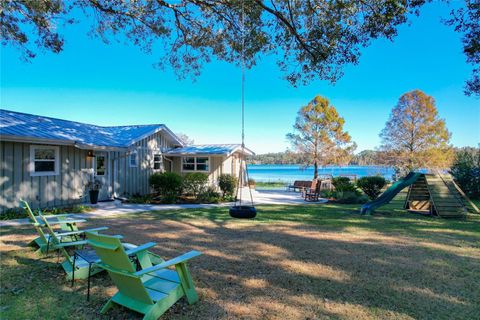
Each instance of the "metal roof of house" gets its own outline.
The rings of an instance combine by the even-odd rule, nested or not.
[[[114,126],[106,127],[65,120],[23,113],[0,109],[0,137],[3,139],[19,139],[27,141],[44,141],[50,143],[68,143],[83,147],[127,148],[134,143],[144,138],[161,130],[165,131],[177,145],[183,145],[181,141],[163,124],[120,126]]]
[[[184,155],[229,155],[233,153],[241,150],[241,144],[206,144],[202,145],[195,145],[187,146],[180,148],[172,149],[165,153],[167,155],[175,155],[179,156]],[[249,155],[253,155],[255,153],[246,147],[245,149],[245,154]]]

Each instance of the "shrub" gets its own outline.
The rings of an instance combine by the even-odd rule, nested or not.
[[[92,211],[93,209],[92,207],[85,205],[75,205],[71,207],[67,207],[57,208],[56,207],[50,208],[45,208],[40,210],[38,209],[32,209],[33,213],[38,216],[39,211],[45,215],[53,215],[69,213],[82,213]],[[0,214],[0,220],[6,220],[23,218],[27,218],[28,216],[26,212],[23,208],[9,208],[4,213]]]
[[[235,202],[237,199],[236,195],[232,195],[234,194],[226,196],[225,197],[224,195],[222,199],[227,202]]]
[[[334,186],[336,191],[358,192],[358,191],[355,186],[350,180],[348,177],[336,177],[332,179],[332,183]]]
[[[15,219],[24,218],[28,217],[24,209],[16,208],[10,208],[6,210],[1,214],[0,215],[0,220],[8,220]]]
[[[219,177],[218,181],[219,187],[221,190],[224,198],[229,197],[231,198],[234,194],[237,183],[237,179],[235,176],[228,174],[221,174]]]
[[[321,190],[320,193],[320,197],[323,198],[328,199],[332,198],[335,198],[336,194],[334,190]]]
[[[176,203],[178,196],[178,194],[173,194],[173,193],[171,194],[167,194],[163,196],[162,197],[162,203],[167,204],[172,204]]]
[[[363,177],[358,180],[356,184],[368,197],[372,200],[376,199],[381,192],[382,188],[386,185],[386,181],[384,177],[378,176],[369,176],[367,177]]]
[[[480,198],[480,148],[464,148],[457,151],[455,155],[454,163],[451,167],[451,173],[454,178],[459,185],[462,190],[471,198]]]
[[[336,191],[335,193],[335,197],[338,202],[344,204],[362,204],[367,202],[368,201],[368,197],[360,194],[359,193],[358,191]]]
[[[184,176],[183,181],[183,188],[186,193],[195,196],[195,197],[204,190],[206,185],[208,182],[208,175],[203,173],[197,172],[193,173],[188,173]]]
[[[149,195],[140,195],[136,194],[138,195],[133,195],[132,197],[128,198],[128,203],[141,204],[150,204],[152,201],[152,197]]]
[[[214,187],[210,186],[208,187],[198,194],[197,199],[200,203],[219,203],[221,198],[220,193],[216,191]]]
[[[149,179],[150,186],[159,194],[162,196],[162,201],[166,203],[175,203],[176,199],[180,193],[182,186],[182,177],[176,173],[170,172],[163,173],[156,173],[151,175]]]

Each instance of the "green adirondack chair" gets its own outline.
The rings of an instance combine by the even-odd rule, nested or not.
[[[47,233],[49,250],[55,249],[61,255],[66,259],[61,264],[66,274],[66,280],[72,280],[73,273],[75,280],[86,278],[104,270],[97,265],[98,259],[89,272],[89,267],[88,262],[77,256],[74,263],[74,257],[70,255],[67,249],[71,248],[78,249],[87,245],[88,241],[84,239],[82,240],[70,240],[68,237],[72,234],[78,235],[79,232],[83,233],[96,234],[100,231],[108,229],[107,227],[103,227],[86,230],[60,233],[56,233],[52,228],[45,217],[40,212],[38,217],[43,223],[43,227],[46,229]],[[128,256],[133,260],[137,261],[141,268],[146,268],[150,267],[154,264],[158,264],[164,261],[161,257],[147,250],[155,245],[155,243],[148,243],[141,246],[137,246],[129,243],[122,243],[123,248],[126,250]],[[121,235],[109,236],[119,241],[123,238]],[[73,272],[73,266],[75,266],[75,271]]]
[[[83,236],[86,231],[98,232],[99,231],[107,230],[107,227],[102,227],[84,230],[79,230],[76,224],[77,223],[85,222],[87,220],[81,219],[71,219],[68,214],[60,215],[51,215],[47,216],[43,215],[41,219],[40,216],[35,216],[28,203],[24,200],[20,200],[21,205],[25,210],[31,222],[39,236],[32,241],[32,243],[39,247],[38,253],[46,253],[50,250],[56,250],[56,246],[52,242],[49,234],[45,234],[42,228],[48,225],[50,229],[53,229],[52,225],[59,225],[63,232],[59,232],[53,231],[62,242],[71,242],[78,241],[82,235]]]
[[[38,216],[43,223],[43,227],[47,230],[47,235],[44,236],[47,242],[47,247],[46,251],[54,249],[59,251],[57,252],[66,259],[61,264],[66,274],[66,280],[72,280],[73,262],[73,257],[68,253],[67,248],[77,249],[86,245],[88,241],[84,239],[82,240],[71,241],[70,236],[79,234],[80,233],[86,233],[87,230],[58,233],[54,231],[45,217],[40,212]],[[89,263],[78,257],[75,262],[75,279],[87,279],[89,276],[88,264]],[[108,229],[107,227],[100,227],[102,228],[89,229],[88,232],[91,234]],[[93,275],[103,270],[97,266],[93,266],[89,275]],[[43,228],[39,224],[34,227],[41,229]]]
[[[130,260],[119,239],[105,235],[87,233],[88,242],[95,250],[101,261],[98,265],[107,270],[112,280],[118,288],[118,292],[101,308],[101,314],[105,313],[116,304],[123,306],[143,314],[145,319],[157,319],[177,301],[185,295],[189,304],[195,303],[198,298],[190,273],[187,267],[187,261],[202,254],[197,251],[192,251],[175,258],[150,267],[143,268],[152,263],[145,259],[141,271],[136,271],[135,267]],[[174,266],[175,270],[167,269]]]

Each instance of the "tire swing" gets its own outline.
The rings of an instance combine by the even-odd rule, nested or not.
[[[242,49],[241,53],[242,81],[241,99],[242,117],[242,143],[241,147],[242,151],[242,155],[240,158],[238,181],[234,206],[230,207],[229,212],[230,216],[236,218],[250,219],[255,217],[257,213],[253,200],[252,192],[248,184],[249,179],[248,170],[245,158],[245,125],[244,127],[245,119],[244,115],[245,113],[244,102],[245,80],[245,48],[244,17],[244,3],[242,0],[242,17],[241,15],[242,23],[241,29],[242,37]],[[242,189],[245,184],[247,185],[250,197],[250,204],[242,203]]]

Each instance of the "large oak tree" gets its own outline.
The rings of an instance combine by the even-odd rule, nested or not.
[[[298,113],[294,127],[294,132],[287,134],[287,138],[291,143],[297,153],[304,156],[303,161],[305,165],[314,165],[314,179],[318,178],[318,167],[333,164],[348,164],[357,145],[351,141],[351,137],[343,128],[345,121],[338,113],[334,106],[330,104],[329,100],[320,96],[316,96],[308,105],[301,107]]]
[[[446,23],[455,27],[455,31],[463,33],[464,35],[462,39],[463,45],[463,49],[467,62],[474,67],[471,78],[466,82],[465,91],[466,95],[475,95],[480,97],[480,0],[465,0],[465,7],[456,10],[452,10],[451,19],[447,20]]]
[[[413,170],[420,168],[447,168],[452,161],[453,151],[449,144],[450,134],[446,127],[445,121],[439,118],[434,98],[419,90],[414,90],[401,96],[396,106],[393,108],[385,127],[381,132],[383,157],[386,163],[395,166],[401,175]]]
[[[81,19],[88,17],[92,24],[92,33],[107,42],[112,39],[122,39],[125,35],[128,40],[149,52],[155,45],[155,53],[160,54],[158,65],[162,67],[169,63],[177,71],[178,76],[198,75],[203,64],[214,58],[229,62],[240,63],[241,43],[241,14],[245,12],[245,55],[247,68],[253,66],[262,55],[273,54],[277,55],[277,64],[291,84],[306,83],[315,78],[335,82],[342,74],[342,69],[346,64],[358,64],[361,48],[370,45],[373,39],[380,38],[394,39],[398,25],[405,23],[410,15],[418,15],[419,8],[429,0],[201,0],[139,0],[135,1],[93,0],[66,1],[62,0],[1,0],[0,4],[1,36],[3,45],[12,45],[21,49],[27,59],[34,57],[38,47],[57,53],[63,50],[64,40],[59,27],[63,24],[67,25],[75,21],[74,17]],[[478,66],[478,27],[474,19],[478,19],[478,0],[468,0],[469,6],[453,12],[451,23],[465,34],[465,51],[471,63]],[[468,91],[479,94],[479,86],[469,84]],[[473,74],[473,83],[478,83],[478,67]]]

